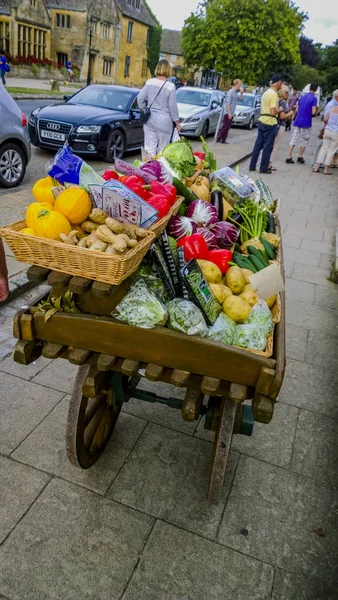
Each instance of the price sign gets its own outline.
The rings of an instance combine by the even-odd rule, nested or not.
[[[153,175],[149,174],[120,159],[116,158],[115,161],[115,167],[118,172],[127,175],[136,175],[141,177],[147,183],[149,183],[157,178]]]

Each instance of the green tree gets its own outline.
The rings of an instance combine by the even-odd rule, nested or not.
[[[145,2],[147,10],[155,22],[157,24],[150,28],[148,40],[147,53],[147,59],[148,67],[153,77],[158,61],[159,61],[162,32],[162,28],[156,17],[147,3]]]
[[[338,38],[333,45],[325,47],[322,51],[322,55],[321,60],[319,66],[319,70],[326,80],[326,85],[325,87],[326,91],[331,92],[338,88]]]
[[[303,65],[307,65],[311,67],[316,68],[319,62],[320,58],[319,50],[313,42],[313,40],[301,35],[300,40],[300,49],[301,61]]]
[[[298,90],[302,90],[306,85],[313,82],[316,83],[322,87],[325,87],[325,76],[316,69],[304,64],[296,64],[293,68],[288,79],[294,88]]]
[[[195,14],[191,14],[184,24],[182,47],[186,64],[195,65],[201,68],[214,68],[226,77],[241,77],[247,84],[254,84],[263,77],[269,77],[272,73],[299,62],[299,36],[306,17],[291,0],[206,0],[199,7]]]

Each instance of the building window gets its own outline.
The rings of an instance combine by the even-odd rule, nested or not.
[[[160,52],[160,57],[161,59],[166,58],[166,54],[162,52],[161,54]]]
[[[175,54],[171,54],[171,61],[176,62],[177,60],[177,55]]]
[[[134,0],[127,0],[128,5],[130,6],[134,6]]]
[[[0,46],[4,51],[9,53],[10,42],[9,27],[9,23],[7,22],[1,22],[0,20]]]
[[[133,22],[129,21],[128,23],[128,27],[127,40],[128,42],[132,42],[133,28]]]
[[[92,20],[91,23],[92,32],[93,34],[97,34],[98,25],[99,21],[97,20]]]
[[[124,76],[125,77],[129,77],[130,65],[131,60],[130,56],[126,56],[125,59]]]
[[[146,45],[148,48],[150,44],[150,40],[151,30],[149,27],[147,31],[146,41]]]
[[[33,28],[23,25],[18,25],[18,55],[27,56],[32,54],[31,43],[32,34]]]
[[[39,59],[44,59],[46,54],[46,32],[42,30],[38,29],[34,29],[34,56]]]
[[[141,8],[141,0],[135,0],[135,6],[136,10],[140,10]]]
[[[143,59],[142,61],[142,65],[141,76],[143,79],[147,77],[148,73],[148,64],[147,59]]]
[[[109,38],[110,36],[110,25],[106,23],[103,23],[102,26],[102,34],[103,38]]]
[[[36,7],[36,0],[30,0],[30,4],[32,7]]]
[[[59,53],[58,51],[57,56],[57,61],[58,65],[63,65],[65,66],[68,60],[68,55],[64,53]]]
[[[114,61],[114,59],[104,59],[103,62],[103,75],[106,76],[111,76],[112,74],[112,69]]]
[[[18,27],[18,54],[27,57],[25,56],[33,55],[34,57],[43,60],[46,56],[46,36],[47,32],[44,30],[23,25],[19,24]]]
[[[56,26],[59,28],[70,28],[70,15],[66,15],[58,13],[56,15]]]

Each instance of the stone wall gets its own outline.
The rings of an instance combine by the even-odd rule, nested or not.
[[[68,79],[59,69],[55,69],[39,68],[37,73],[33,72],[30,66],[23,66],[21,67],[10,65],[11,71],[8,77],[9,83],[11,77],[27,79],[37,79],[46,80],[53,79],[59,81],[63,81]]]
[[[129,17],[122,17],[121,22],[122,28],[120,37],[119,52],[119,57],[117,73],[117,83],[123,85],[141,87],[150,76],[150,72],[146,65],[147,59],[147,49],[146,42],[147,38],[148,26],[128,18]],[[128,23],[133,21],[133,30],[132,41],[128,42],[127,38],[128,34]],[[130,56],[129,76],[125,76],[125,62],[126,56]]]

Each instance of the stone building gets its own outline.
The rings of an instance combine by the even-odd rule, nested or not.
[[[91,80],[94,83],[114,83],[131,86],[141,86],[150,75],[147,65],[147,45],[149,40],[150,28],[156,24],[150,13],[145,0],[60,0],[0,0],[0,48],[12,56],[33,56],[40,59],[49,58],[53,63],[64,64],[69,60],[80,70],[80,81],[86,81],[90,61]]]
[[[181,48],[182,36],[182,32],[180,31],[165,29],[163,29],[162,33],[160,51],[160,57],[168,59],[173,66],[173,74],[178,77],[182,77],[184,73],[185,68],[184,61]]]

